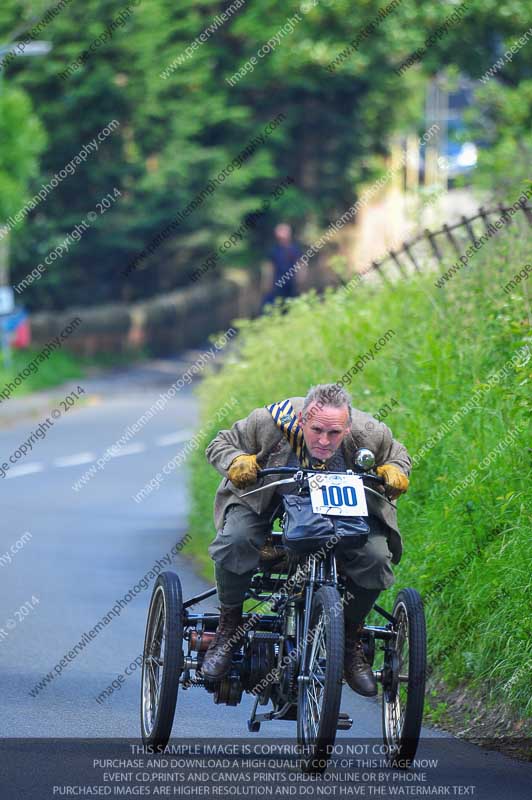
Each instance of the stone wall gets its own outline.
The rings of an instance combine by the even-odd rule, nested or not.
[[[259,282],[245,270],[232,270],[222,279],[210,282],[204,281],[194,286],[145,301],[128,304],[111,304],[95,307],[71,308],[63,312],[42,312],[31,315],[32,346],[38,349],[68,326],[72,318],[79,317],[81,322],[72,334],[65,339],[63,346],[72,352],[87,356],[103,353],[127,353],[145,347],[152,356],[172,355],[184,349],[202,344],[210,333],[226,330],[235,318],[255,315],[260,311],[261,297]]]

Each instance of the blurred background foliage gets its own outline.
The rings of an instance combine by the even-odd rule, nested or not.
[[[23,293],[28,308],[60,309],[70,305],[143,298],[185,285],[193,269],[246,218],[286,174],[296,182],[221,263],[256,269],[273,224],[282,216],[292,222],[300,236],[340,216],[357,197],[357,190],[383,170],[391,135],[411,129],[423,133],[423,97],[427,79],[450,66],[477,80],[530,24],[530,4],[524,0],[469,0],[463,19],[430,47],[423,60],[399,76],[395,71],[461,3],[403,0],[333,73],[325,67],[376,17],[378,6],[369,0],[324,0],[248,2],[165,78],[164,72],[231,0],[142,0],[102,46],[64,80],[59,76],[128,6],[127,0],[88,0],[68,4],[39,34],[53,46],[44,58],[15,58],[1,73],[0,223],[24,204],[114,118],[121,124],[75,172],[65,180],[11,233],[12,284],[20,281],[116,186],[123,193],[120,199],[47,274]],[[479,83],[478,101],[471,122],[490,145],[477,179],[494,191],[521,180],[530,155],[532,90],[528,44],[486,85]],[[149,243],[265,125],[282,111],[287,119],[238,171],[233,172],[127,279],[121,273]],[[46,13],[49,3],[4,0],[0,10],[1,45],[18,40]],[[297,12],[301,19],[279,45],[231,88],[226,81]]]

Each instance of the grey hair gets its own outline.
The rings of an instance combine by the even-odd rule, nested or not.
[[[318,405],[320,410],[325,406],[330,406],[336,408],[340,408],[347,407],[349,423],[352,421],[352,404],[351,397],[345,389],[337,384],[329,383],[331,384],[319,384],[310,388],[304,400],[302,412],[304,420],[307,420],[306,410],[314,403]]]

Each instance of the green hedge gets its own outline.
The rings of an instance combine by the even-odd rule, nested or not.
[[[354,375],[350,388],[355,406],[374,414],[388,404],[392,409],[383,419],[414,458],[442,423],[449,421],[477,390],[478,407],[457,416],[441,440],[416,461],[408,494],[399,500],[399,518],[405,549],[395,585],[380,597],[389,608],[399,587],[414,586],[425,596],[431,668],[452,687],[464,679],[483,688],[493,700],[506,702],[528,717],[532,712],[529,665],[532,656],[531,617],[531,453],[525,432],[530,429],[532,360],[510,367],[506,376],[490,388],[488,377],[503,368],[520,347],[532,343],[530,332],[531,311],[525,281],[507,294],[503,287],[526,264],[532,237],[529,231],[515,225],[485,245],[442,290],[434,286],[439,273],[430,272],[381,288],[361,282],[351,293],[341,289],[319,297],[312,293],[294,301],[286,315],[276,309],[253,321],[238,321],[241,330],[236,348],[221,370],[209,375],[198,389],[205,445],[219,429],[248,414],[252,408],[292,395],[303,395],[313,383],[336,382],[389,328],[395,332],[371,362]],[[213,536],[212,501],[220,477],[207,463],[201,446],[192,458],[191,550],[209,577],[213,574],[206,548]],[[222,424],[214,422],[217,409],[235,397],[234,408]],[[451,496],[452,490],[476,468],[478,479]]]

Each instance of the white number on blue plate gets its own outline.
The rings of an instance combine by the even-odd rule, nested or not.
[[[311,492],[311,499],[313,511],[320,514],[346,516],[368,516],[365,493],[362,478],[355,475],[350,475],[342,473],[321,473],[313,473],[309,480],[309,485]]]

